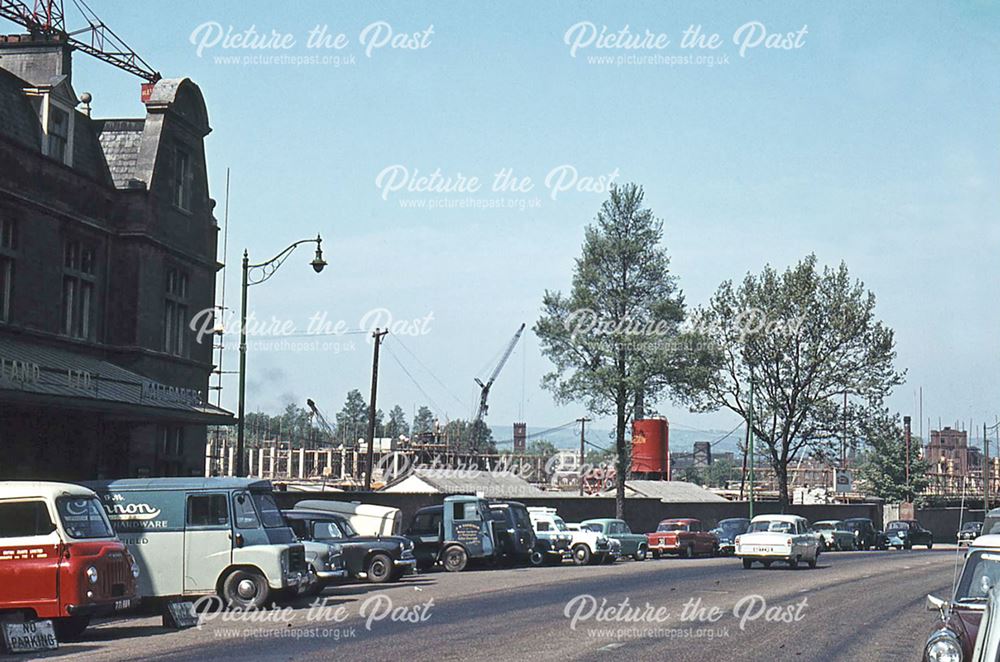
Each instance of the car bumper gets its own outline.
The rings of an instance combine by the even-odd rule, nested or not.
[[[651,544],[648,546],[650,551],[669,552],[677,552],[681,550],[681,546],[678,544],[658,543],[656,544]]]
[[[344,578],[348,576],[348,573],[346,569],[334,569],[332,570],[326,570],[317,572],[316,575],[317,579],[321,581],[326,582]]]
[[[394,567],[403,571],[403,574],[415,573],[417,568],[417,560],[414,558],[407,558],[403,559],[398,559],[393,561]]]
[[[67,612],[73,616],[105,616],[129,610],[138,607],[141,602],[139,597],[132,598],[119,598],[112,601],[79,605],[71,605],[67,606]]]

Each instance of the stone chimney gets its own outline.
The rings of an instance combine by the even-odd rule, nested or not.
[[[34,86],[48,86],[58,82],[64,75],[68,84],[72,84],[72,49],[68,44],[54,36],[46,35],[0,35],[0,67],[10,72]]]

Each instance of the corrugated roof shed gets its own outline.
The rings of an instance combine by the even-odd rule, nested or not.
[[[680,481],[632,480],[626,482],[626,496],[658,498],[665,501],[683,503],[706,502],[724,502],[726,499],[697,484]],[[610,490],[604,495],[613,495],[615,490]]]
[[[426,489],[419,489],[422,483],[437,493],[448,494],[481,494],[488,498],[509,498],[543,496],[547,494],[521,478],[509,472],[492,472],[462,469],[446,469],[415,468],[410,474],[388,486],[385,490],[391,492],[422,491],[431,491]]]

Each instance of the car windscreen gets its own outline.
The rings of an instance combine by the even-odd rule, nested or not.
[[[672,523],[668,522],[666,523],[660,523],[657,528],[657,532],[665,532],[688,531],[690,527],[685,523]]]
[[[812,528],[815,530],[819,530],[823,531],[830,530],[835,530],[837,527],[830,523],[815,523]]]
[[[748,526],[748,522],[744,520],[724,520],[719,523],[719,527],[725,534],[737,534],[746,533]]]
[[[752,522],[748,530],[749,533],[760,532],[766,532],[789,533],[793,532],[793,525],[789,522],[774,520],[763,520],[765,521]]]
[[[565,522],[559,517],[553,517],[553,521],[557,530],[562,531],[567,531],[568,528]]]
[[[279,528],[287,526],[281,513],[272,495],[266,492],[252,492],[252,498],[259,513],[262,524],[266,528]]]
[[[1000,553],[978,550],[971,553],[967,558],[956,590],[955,597],[955,602],[985,602],[988,597],[989,590],[1000,581]]]
[[[105,512],[99,501],[96,497],[61,497],[56,500],[57,510],[64,529],[70,538],[81,539],[111,538],[115,536]]]
[[[981,522],[966,522],[961,529],[963,531],[975,531],[981,527]]]

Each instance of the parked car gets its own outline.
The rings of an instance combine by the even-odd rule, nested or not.
[[[923,660],[927,662],[937,662],[943,660],[969,660],[973,658],[974,645],[991,590],[1000,584],[1000,535],[993,534],[979,537],[970,548],[964,562],[963,568],[951,599],[947,600],[931,595],[927,595],[927,608],[940,613],[941,621],[931,633],[925,644]]]
[[[31,618],[52,619],[58,637],[68,639],[80,635],[89,624],[91,617],[125,610],[137,604],[137,581],[140,571],[139,566],[116,535],[96,494],[92,490],[76,485],[50,482],[0,481],[0,580],[0,617],[7,613],[28,614]]]
[[[410,539],[399,536],[361,536],[344,516],[327,511],[303,509],[296,505],[294,509],[283,511],[284,516],[300,540],[329,545],[338,550],[343,574],[374,583],[393,582],[416,569],[416,559],[413,553],[414,543]],[[321,580],[328,583],[337,578],[317,572]]]
[[[620,553],[620,542],[610,538],[602,533],[583,527],[578,523],[566,523],[567,530],[574,536],[571,543],[571,558],[576,565],[613,563],[617,556],[613,549],[616,545]]]
[[[621,556],[628,556],[638,561],[644,561],[648,553],[648,540],[645,535],[632,533],[627,523],[623,520],[610,518],[597,518],[583,521],[581,525],[603,534],[620,542],[621,546]]]
[[[957,542],[959,546],[970,545],[976,538],[980,536],[983,526],[983,522],[974,521],[969,522],[965,522],[957,533]]]
[[[554,550],[547,539],[540,541],[536,535],[527,509],[521,502],[507,501],[491,501],[488,505],[492,518],[499,559],[511,563],[529,563],[535,566],[539,566],[551,561],[558,553],[561,562],[562,550]],[[568,547],[568,539],[565,543]]]
[[[353,529],[363,536],[401,536],[403,527],[402,516],[402,511],[397,508],[371,504],[330,500],[320,500],[313,499],[299,501],[294,506],[299,509],[316,510],[336,513],[348,519]]]
[[[888,523],[885,533],[888,538],[888,544],[898,549],[910,549],[915,545],[926,545],[927,549],[933,549],[933,532],[923,528],[916,520],[895,520]]]
[[[712,556],[718,555],[719,541],[716,535],[709,531],[704,531],[700,520],[689,518],[663,519],[658,525],[655,532],[647,534],[648,547],[654,559],[660,558],[661,554],[670,554],[690,558],[702,554]]]
[[[711,531],[717,536],[719,543],[719,553],[723,555],[730,555],[734,553],[735,549],[735,537],[746,532],[750,524],[750,519],[746,518],[728,518],[719,521],[717,527]]]
[[[795,515],[786,515],[775,514],[755,516],[752,520],[747,532],[736,537],[735,555],[741,558],[744,569],[750,569],[754,562],[759,562],[766,568],[776,561],[786,562],[794,570],[802,560],[807,562],[810,568],[815,568],[821,551],[819,536],[810,532],[807,520]]]
[[[245,478],[149,478],[92,482],[87,484],[99,495],[113,527],[134,557],[140,569],[139,593],[142,598],[209,595],[217,593],[226,604],[243,608],[261,607],[274,597],[292,591],[307,591],[311,585],[304,546],[296,541],[275,502],[270,481]]]
[[[422,508],[417,511],[410,526],[404,535],[414,543],[414,554],[419,568],[428,568],[440,563],[446,571],[453,572],[463,571],[471,560],[497,560],[498,546],[494,536],[493,517],[487,501],[482,498],[464,495],[453,495],[445,498],[443,505]]]
[[[591,531],[570,531],[563,519],[559,517],[555,508],[545,507],[528,507],[528,512],[538,540],[549,538],[550,550],[559,552],[558,563],[565,557],[572,558],[576,565],[585,565],[607,553],[609,546],[607,537]],[[554,554],[550,553],[552,563],[556,562]]]
[[[857,549],[854,532],[846,528],[842,521],[836,520],[826,520],[813,523],[809,530],[820,536],[822,545],[822,551],[831,550],[853,550]]]
[[[855,538],[855,544],[857,548],[862,550],[875,549],[883,550],[888,549],[888,538],[883,531],[876,528],[872,520],[867,518],[847,518],[842,523],[845,529],[852,532]]]
[[[567,527],[573,532],[581,531],[586,534],[604,537],[608,542],[608,552],[600,562],[604,564],[612,564],[616,561],[621,558],[621,544],[619,540],[604,535],[602,527],[598,526],[590,527],[586,527],[579,523],[567,523]]]

